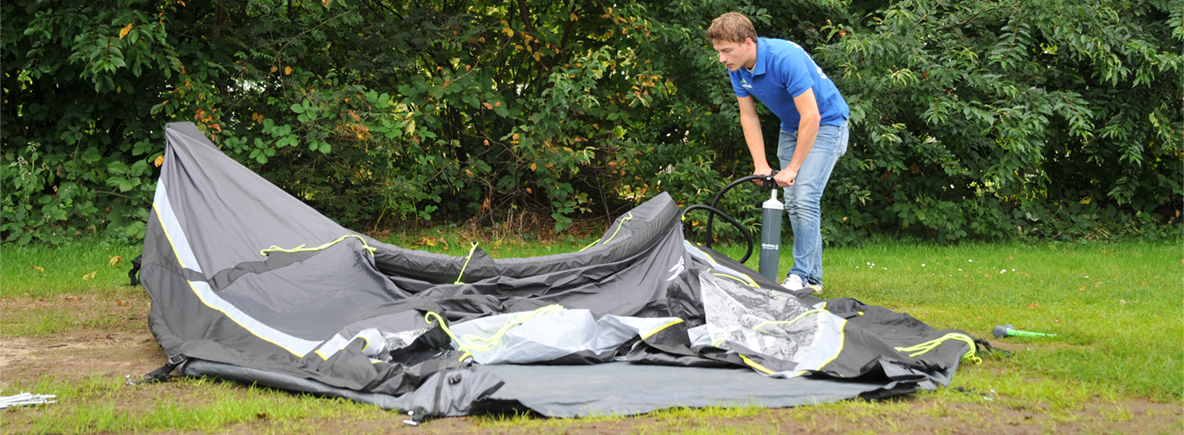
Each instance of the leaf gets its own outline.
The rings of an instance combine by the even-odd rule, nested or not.
[[[154,161],[154,165],[157,167],[160,167],[163,163],[164,162],[163,155],[160,155],[162,156],[158,156]]]
[[[292,67],[288,66],[284,68],[285,75],[290,75],[292,71]]]
[[[133,26],[134,25],[130,23],[120,31],[119,35],[120,39],[123,39],[131,30]]]
[[[137,160],[129,169],[130,174],[134,176],[139,176],[147,174],[150,172],[149,166],[147,161],[143,160]]]
[[[126,178],[120,178],[116,179],[112,179],[116,181],[116,185],[121,192],[127,192],[133,189],[138,183],[130,179]]]
[[[127,174],[130,169],[125,163],[119,161],[115,161],[107,164],[107,169],[110,174],[117,175]]]
[[[162,102],[151,107],[150,111],[150,114],[154,115],[160,112],[169,101],[167,100],[166,100]]]
[[[97,271],[96,271],[91,272],[91,273],[83,275],[82,279],[85,280],[93,279],[97,274]]]
[[[109,261],[109,265],[112,266],[117,266],[122,260],[123,259],[119,256],[112,256]]]
[[[46,270],[42,267],[38,266],[29,266],[32,268],[40,272],[44,272]]]

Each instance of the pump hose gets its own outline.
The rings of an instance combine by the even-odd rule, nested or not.
[[[746,228],[729,215],[718,209],[718,205],[726,192],[743,183],[754,180],[760,180],[766,183],[773,183],[773,177],[777,173],[773,173],[768,175],[751,175],[739,178],[726,186],[716,194],[710,207],[698,204],[687,207],[683,212],[684,218],[688,211],[696,209],[702,209],[710,211],[706,226],[706,241],[704,246],[710,249],[712,242],[712,231],[714,216],[718,214],[742,232],[746,239],[747,245],[747,250],[745,256],[738,261],[743,263],[750,257],[754,246],[751,234]]]
[[[741,231],[744,236],[747,243],[747,249],[745,255],[738,261],[741,263],[747,261],[751,255],[754,246],[751,233],[741,224],[732,217],[721,210],[714,207],[701,204],[697,204],[686,207],[682,212],[682,218],[685,218],[686,214],[693,210],[702,209],[710,212],[708,220],[709,226],[713,216],[717,214]],[[710,225],[708,228],[708,236],[710,242]],[[706,246],[709,248],[709,244]]]

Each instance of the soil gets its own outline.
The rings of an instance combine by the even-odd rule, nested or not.
[[[917,395],[853,406],[829,406],[771,409],[690,419],[679,413],[658,413],[634,417],[587,419],[534,419],[524,424],[514,418],[464,417],[433,420],[414,428],[403,423],[406,415],[378,409],[357,419],[304,418],[297,423],[271,421],[263,414],[258,421],[222,427],[220,433],[249,434],[264,432],[473,434],[548,433],[577,434],[679,432],[712,433],[924,433],[939,434],[962,433],[999,434],[1077,433],[1184,434],[1184,404],[1131,399],[1114,402],[1098,398],[1077,409],[1050,409],[1000,398],[994,401],[951,402],[932,395]],[[56,300],[0,299],[0,313],[10,313],[52,305],[65,306],[66,312],[94,310],[95,305],[113,307],[104,314],[115,321],[87,323],[104,325],[97,327],[78,327],[37,337],[16,337],[6,334],[0,344],[0,389],[4,395],[17,394],[16,388],[32,386],[49,376],[68,382],[96,377],[134,380],[161,366],[166,358],[146,326],[147,298],[142,296],[123,301],[100,298],[66,296]],[[67,399],[55,404],[0,409],[0,431],[16,434],[28,430],[30,422],[70,403]],[[132,393],[116,395],[116,408],[149,410],[178,387],[175,382],[136,387]]]

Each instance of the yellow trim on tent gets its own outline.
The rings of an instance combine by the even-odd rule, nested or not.
[[[182,268],[188,268],[181,260],[181,255],[176,249],[176,245],[173,241],[171,236],[168,231],[166,225],[164,224],[165,220],[155,202],[153,204],[153,210],[157,213],[158,220],[161,224],[161,229],[169,243],[179,264],[180,264]]]
[[[766,374],[775,374],[776,372],[761,365],[743,354],[738,354],[746,364],[759,371]]]
[[[845,325],[847,322],[847,320],[836,316],[840,321],[838,326],[839,334],[839,345],[834,355],[830,358],[821,363],[818,367],[818,370],[834,361],[841,353],[845,345]]]
[[[760,287],[752,279],[746,276],[747,280],[729,274],[717,272],[709,272],[714,276],[722,277],[731,279],[739,282],[747,286],[752,287]]]
[[[488,351],[497,346],[506,332],[514,326],[518,325],[538,316],[560,311],[565,308],[557,304],[552,304],[518,316],[509,316],[504,326],[492,336],[487,338],[470,335],[463,337],[456,336],[446,324],[441,316],[434,312],[428,312],[423,319],[430,325],[432,316],[439,321],[441,327],[450,338],[457,343],[461,350],[470,355],[473,351],[482,352]]]
[[[471,242],[471,247],[469,252],[454,284],[464,284],[461,280],[474,252],[478,245],[478,242]]]
[[[955,340],[963,342],[969,345],[969,350],[962,358],[971,360],[977,364],[981,364],[981,358],[975,357],[976,346],[972,338],[967,335],[958,333],[948,333],[945,336],[913,346],[905,347],[895,347],[896,350],[902,352],[915,352],[908,355],[910,357],[915,357],[931,351],[935,349],[946,341],[951,340]]]
[[[769,321],[763,322],[751,328],[751,329],[755,330],[764,326],[772,324],[786,325],[794,323],[800,320],[808,315],[827,311],[823,309],[815,309],[804,312],[793,319],[786,321]]]
[[[680,318],[670,322],[650,332],[645,335],[640,337],[642,341],[643,340],[647,339],[657,333],[669,327],[683,322],[683,319]]]
[[[626,217],[622,218],[618,223],[617,228],[611,236],[603,242],[606,244],[612,241],[622,228],[625,221],[630,221],[634,218],[631,212],[627,212]],[[580,250],[581,252],[594,246],[600,242],[598,239]]]
[[[283,252],[287,253],[308,252],[314,252],[326,249],[342,241],[347,238],[353,237],[359,239],[363,245],[364,250],[365,249],[373,256],[374,252],[376,249],[368,244],[362,236],[350,234],[342,236],[333,241],[326,243],[314,248],[306,248],[304,244],[290,249],[281,248],[275,245],[260,251],[260,256],[266,256],[271,252]]]

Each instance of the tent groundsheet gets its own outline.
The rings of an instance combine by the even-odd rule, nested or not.
[[[823,300],[808,292],[791,292],[741,264],[684,239],[676,203],[664,193],[618,217],[597,242],[581,251],[544,257],[493,259],[477,246],[466,257],[435,254],[390,245],[342,227],[221,153],[189,122],[166,126],[167,147],[145,239],[139,279],[153,300],[148,325],[164,351],[186,376],[209,376],[284,389],[352,399],[424,417],[463,415],[491,410],[524,409],[555,417],[642,413],[672,407],[733,406],[797,406],[855,398],[882,398],[948,385],[962,359],[975,359],[976,340],[960,330],[937,330],[907,315],[846,298]]]

